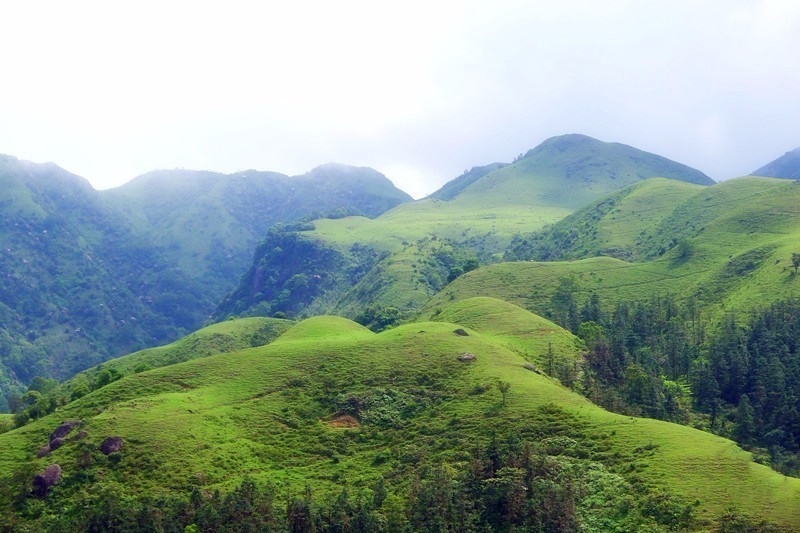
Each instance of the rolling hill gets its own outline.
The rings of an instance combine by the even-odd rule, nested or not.
[[[511,252],[517,261],[487,266],[459,278],[428,303],[429,309],[453,300],[478,296],[495,296],[545,315],[550,312],[550,301],[560,279],[573,275],[577,283],[576,298],[583,303],[594,293],[610,305],[622,301],[640,301],[650,296],[670,294],[694,302],[708,313],[719,316],[730,310],[745,310],[796,294],[798,290],[790,259],[800,248],[800,187],[794,182],[768,178],[744,177],[697,190],[662,181],[646,182],[604,199],[538,235],[525,236]],[[528,258],[551,256],[554,250],[560,250],[554,257],[570,260],[531,263]],[[594,256],[612,249],[607,243],[617,243],[610,255],[639,260],[635,262],[611,257]],[[664,204],[665,191],[677,192]],[[639,192],[651,195],[651,201],[639,197]]]
[[[291,235],[272,233],[256,254],[250,270],[238,288],[224,300],[215,314],[217,318],[237,314],[268,314],[272,312],[309,313],[332,312],[355,318],[357,306],[397,307],[407,312],[417,308],[447,283],[451,270],[474,258],[484,263],[497,261],[517,234],[525,234],[561,219],[587,203],[655,175],[678,180],[689,189],[692,184],[710,184],[714,181],[698,171],[658,156],[616,143],[606,143],[581,135],[566,135],[549,139],[511,164],[495,164],[472,169],[426,199],[401,205],[372,220],[362,217],[315,220],[312,225],[288,229]],[[322,280],[303,285],[291,308],[286,307],[278,296],[298,292],[290,280]],[[302,243],[303,257],[293,257],[280,243],[289,239]],[[327,258],[310,266],[304,261],[310,255]],[[280,277],[267,272],[281,272]]]
[[[435,518],[418,515],[427,505],[420,491],[429,486],[442,498],[475,475],[484,487],[518,487],[524,501],[539,505],[529,514],[494,513],[491,501],[508,510],[510,493],[479,490],[469,497],[475,504],[474,524],[543,524],[549,517],[544,502],[578,526],[592,529],[659,530],[672,528],[713,529],[749,516],[750,523],[798,529],[800,483],[753,462],[750,455],[727,440],[685,426],[612,414],[597,407],[532,366],[546,342],[558,347],[561,357],[576,357],[577,346],[567,332],[517,307],[483,297],[442,307],[435,320],[412,323],[377,334],[338,316],[316,317],[300,322],[270,344],[206,357],[131,375],[107,385],[26,426],[0,435],[0,477],[4,525],[49,530],[135,525],[149,528],[173,519],[180,527],[214,520],[202,510],[220,499],[215,490],[252,501],[254,487],[276,486],[263,516],[304,501],[327,523],[337,519],[326,509],[368,513],[386,527],[423,527]],[[61,476],[39,499],[30,493],[33,475],[56,463]],[[36,459],[37,452],[65,420],[77,421],[58,448]],[[438,518],[459,524],[464,511],[449,511]],[[492,468],[521,456],[532,462]],[[160,515],[146,512],[158,500]],[[226,506],[215,511],[230,516]],[[506,382],[505,392],[493,385]]]
[[[108,358],[171,341],[203,325],[223,294],[233,289],[239,277],[245,272],[257,242],[275,222],[291,222],[321,211],[375,215],[410,198],[382,175],[370,169],[328,163],[298,177],[252,171],[231,175],[189,171],[160,171],[145,175],[116,190],[97,191],[84,179],[51,164],[36,164],[0,155],[0,266],[4,275],[0,283],[0,411],[8,410],[6,395],[21,393],[34,376],[65,378]]]

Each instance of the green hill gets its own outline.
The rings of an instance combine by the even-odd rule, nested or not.
[[[615,143],[605,143],[580,134],[551,138],[510,165],[495,164],[470,170],[426,199],[401,205],[372,220],[361,217],[315,220],[312,227],[289,228],[294,240],[303,242],[304,257],[293,257],[277,242],[290,237],[271,235],[255,257],[250,272],[216,312],[217,318],[239,313],[266,314],[277,310],[299,313],[335,312],[355,318],[357,306],[373,305],[410,311],[418,307],[447,282],[451,269],[473,257],[484,263],[494,261],[507,249],[515,235],[528,233],[560,220],[587,202],[647,178],[662,176],[686,182],[709,184],[714,182],[700,172],[658,156]],[[303,285],[299,298],[291,299],[295,306],[288,310],[278,296],[297,290],[285,284],[296,275],[310,278],[321,273],[306,269],[306,260],[310,249],[315,257],[336,257],[325,268],[328,283],[310,283],[308,289]],[[444,241],[450,249],[442,259],[442,245],[430,245],[430,241]],[[264,272],[283,272],[282,276],[260,275]],[[277,247],[282,254],[272,254]],[[271,278],[278,283],[264,283]]]
[[[759,176],[798,180],[800,177],[800,148],[796,148],[764,166],[750,173],[755,176]]]
[[[264,514],[286,508],[287,501],[305,501],[326,521],[339,520],[325,510],[339,508],[345,515],[355,505],[385,527],[422,527],[434,518],[423,517],[425,486],[443,498],[461,486],[454,479],[483,478],[471,496],[458,492],[480,505],[475,524],[547,524],[546,501],[556,515],[588,529],[658,530],[679,527],[711,529],[742,515],[798,529],[800,482],[757,464],[730,441],[683,426],[608,413],[528,366],[531,361],[520,354],[552,342],[564,356],[575,353],[568,333],[514,306],[484,298],[441,307],[436,322],[417,322],[376,334],[339,317],[316,317],[299,323],[269,345],[214,355],[132,375],[109,384],[24,427],[0,435],[0,503],[5,526],[45,530],[82,529],[92,524],[149,527],[167,518],[182,527],[193,522],[211,523],[204,509],[221,499],[214,492],[237,494],[247,502],[244,481],[279,487]],[[61,479],[43,500],[28,494],[32,476],[51,463],[60,465]],[[38,460],[36,454],[63,420],[81,421],[58,448]],[[491,501],[505,509],[515,501],[509,494],[517,494],[540,511],[519,515],[495,514]],[[111,435],[122,438],[122,448],[106,455],[97,449]],[[492,470],[492,460],[501,464],[523,456],[533,461]],[[439,519],[458,521],[464,512],[454,510]],[[494,492],[489,489],[509,486],[522,492]],[[160,518],[147,510],[159,501]],[[500,381],[509,385],[502,394],[494,385]],[[446,491],[437,476],[446,476]],[[216,513],[232,513],[221,506]]]
[[[563,247],[562,257],[582,259],[573,261],[528,262],[523,250],[552,250],[558,236],[571,226],[565,221],[542,233],[541,242],[534,236],[526,236],[527,246],[513,250],[522,261],[492,265],[462,276],[436,296],[427,306],[432,308],[444,302],[477,296],[492,296],[510,301],[541,314],[551,312],[551,299],[561,279],[573,276],[576,282],[575,295],[579,302],[585,302],[591,294],[598,294],[606,303],[639,301],[653,295],[671,294],[687,300],[692,298],[697,305],[713,315],[732,310],[745,310],[796,294],[797,289],[790,259],[800,248],[800,186],[784,180],[749,177],[732,180],[694,191],[678,185],[679,194],[669,197],[675,202],[671,210],[660,202],[664,190],[676,190],[675,185],[662,181],[650,182],[599,202],[574,217],[576,230],[568,247]],[[642,262],[631,262],[605,257],[591,257],[598,251],[608,249],[608,242],[618,242],[614,255],[635,258]],[[644,197],[638,205],[652,205],[654,210],[637,210],[636,191],[655,195],[650,203]]]
[[[203,325],[221,296],[232,289],[250,261],[257,242],[275,222],[291,222],[319,211],[375,215],[411,198],[374,170],[335,164],[323,165],[302,176],[290,177],[274,173],[251,171],[230,175],[182,170],[153,172],[111,191],[95,191],[87,181],[52,164],[35,164],[0,155],[0,266],[4,274],[0,287],[0,412],[8,409],[6,396],[21,393],[34,376],[65,378],[98,362],[141,348],[169,342]]]
[[[652,178],[627,187],[617,193],[613,193],[594,202],[541,231],[517,236],[506,254],[507,260],[524,259],[547,261],[584,258],[598,256],[607,256],[630,260],[639,260],[653,256],[652,252],[642,239],[680,204],[703,189],[701,186],[662,178]]]

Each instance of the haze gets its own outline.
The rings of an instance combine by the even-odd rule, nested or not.
[[[540,2],[279,2],[14,2],[0,6],[3,79],[0,88],[0,152],[35,161],[53,161],[102,188],[114,187],[150,169],[182,167],[230,172],[252,168],[297,174],[328,161],[375,167],[416,198],[428,194],[472,165],[510,160],[552,135],[576,132],[636,146],[693,166],[720,180],[744,174],[800,145],[800,75],[800,3],[792,1],[616,1]]]

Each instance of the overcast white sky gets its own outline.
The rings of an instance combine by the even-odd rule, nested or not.
[[[29,0],[0,5],[0,152],[39,162],[52,161],[88,179],[97,188],[113,187],[151,169],[183,167],[230,172],[252,168],[298,174],[329,161],[375,167],[412,195],[424,196],[473,165],[509,160],[551,136],[575,132],[635,146],[694,166],[718,180],[744,174],[800,145],[800,2],[793,0],[738,1],[634,0],[586,1],[378,1],[165,1],[107,2]]]

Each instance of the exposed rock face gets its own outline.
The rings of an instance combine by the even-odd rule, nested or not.
[[[81,424],[81,421],[77,420],[68,420],[58,427],[50,436],[50,441],[60,438],[64,439],[63,438],[70,433],[73,429]]]
[[[105,439],[101,445],[100,450],[103,454],[108,455],[115,452],[119,451],[123,447],[124,443],[123,438],[119,436],[112,436]]]
[[[470,362],[474,360],[475,360],[476,356],[474,354],[467,352],[463,352],[458,358],[459,361],[466,362]]]
[[[463,336],[469,336],[468,332],[467,332],[462,328],[457,328],[459,329],[454,330],[454,332],[456,335]]]
[[[51,449],[49,445],[41,448],[40,449],[37,454],[37,458],[39,458],[43,457],[47,455],[51,452]]]
[[[61,446],[64,442],[64,438],[58,438],[54,439],[50,441],[49,447],[51,451],[55,450]]]
[[[42,497],[46,496],[52,487],[57,484],[61,476],[61,467],[57,464],[52,464],[47,466],[43,472],[35,476],[33,480],[33,490],[36,495]]]

